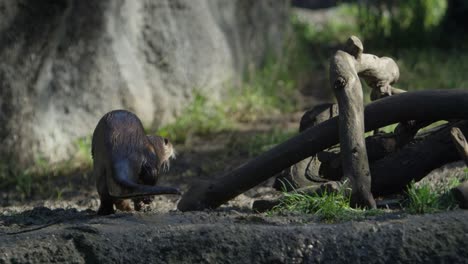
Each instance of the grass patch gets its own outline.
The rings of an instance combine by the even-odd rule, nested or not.
[[[172,142],[183,143],[190,137],[195,134],[198,135],[203,135],[220,132],[233,126],[232,121],[226,114],[221,104],[211,101],[205,96],[199,93],[196,93],[193,101],[182,113],[176,121],[160,128],[157,133],[162,136],[170,138]]]
[[[54,178],[61,177],[65,177],[74,173],[82,173],[92,167],[91,146],[91,136],[79,139],[75,143],[77,150],[75,156],[69,160],[51,165],[46,159],[39,157],[35,162],[33,166],[26,168],[16,168],[6,163],[0,163],[0,190],[13,189],[17,192],[19,199],[24,200],[36,195],[43,197],[62,198],[63,190],[54,185]]]
[[[407,210],[411,213],[417,214],[432,213],[438,211],[440,206],[439,197],[435,192],[433,192],[429,185],[423,185],[419,187],[415,187],[414,182],[409,185],[407,192],[408,198],[408,203],[406,206]]]
[[[360,220],[365,218],[365,217],[378,215],[383,213],[383,211],[378,209],[371,210],[359,209],[354,209],[349,206],[350,200],[350,196],[345,193],[345,188],[341,188],[338,192],[325,192],[321,194],[314,194],[310,195],[297,192],[284,193],[284,198],[281,203],[272,209],[271,213],[275,214],[289,212],[297,212],[305,214],[312,214],[318,217],[322,221],[328,223],[332,223],[353,220]]]
[[[457,202],[449,190],[459,185],[460,181],[455,178],[449,182],[449,184],[445,186],[438,189],[435,189],[427,183],[420,184],[419,186],[416,186],[414,182],[409,185],[406,193],[408,197],[406,202],[403,205],[407,211],[413,214],[418,214],[433,213],[443,211],[451,210],[457,207]]]
[[[400,50],[398,53],[397,63],[400,68],[401,76],[399,82],[394,85],[408,91],[428,89],[443,89],[464,88],[468,87],[468,80],[464,75],[468,70],[468,53],[463,51],[449,50],[441,50],[429,48],[420,50],[410,49]]]
[[[76,159],[79,164],[80,162],[81,167],[91,167],[93,161],[92,158],[91,150],[92,146],[92,139],[91,135],[86,137],[81,138],[75,143],[77,147],[77,154],[75,158],[75,161]],[[73,166],[68,166],[71,167]]]
[[[362,209],[355,209],[350,207],[350,197],[344,186],[337,192],[325,192],[321,194],[306,194],[298,192],[284,192],[284,197],[279,205],[275,206],[268,214],[277,214],[293,212],[316,215],[322,222],[331,223],[354,220],[361,220],[367,217],[384,214],[385,212],[379,209],[368,210]],[[402,203],[402,209],[407,212],[413,214],[420,214],[433,213],[452,210],[458,207],[458,203],[452,194],[450,190],[468,179],[468,169],[464,170],[465,175],[461,179],[453,178],[448,184],[435,188],[427,183],[420,183],[418,187],[413,181],[408,187],[406,192],[407,197]]]
[[[229,95],[227,99],[223,100],[224,113],[231,118],[234,122],[252,122],[264,116],[268,115],[294,111],[297,107],[297,87],[296,76],[293,76],[294,69],[289,68],[288,61],[284,61],[280,60],[271,60],[261,69],[252,73],[249,73],[244,83],[241,87],[229,89]],[[297,69],[298,73],[301,70]]]

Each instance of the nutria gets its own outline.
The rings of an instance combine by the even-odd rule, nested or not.
[[[115,110],[104,115],[98,123],[94,131],[92,141],[93,172],[96,179],[97,190],[101,201],[98,214],[107,215],[115,212],[113,205],[122,210],[130,209],[127,201],[122,199],[135,198],[135,204],[150,201],[146,198],[150,195],[167,194],[181,194],[176,188],[156,186],[159,174],[163,170],[168,168],[169,160],[174,154],[172,146],[168,139],[157,136],[147,136],[139,119],[135,114],[124,110]]]

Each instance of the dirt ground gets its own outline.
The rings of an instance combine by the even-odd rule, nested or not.
[[[157,197],[143,212],[122,212],[109,216],[95,216],[99,203],[90,171],[81,171],[68,176],[48,178],[46,183],[61,190],[59,198],[55,192],[45,196],[35,191],[30,199],[22,199],[15,190],[3,191],[0,212],[0,263],[219,263],[447,263],[468,263],[468,211],[461,210],[425,215],[412,215],[396,210],[362,220],[331,224],[322,223],[312,215],[274,215],[254,213],[251,209],[253,200],[276,197],[279,193],[271,188],[272,181],[267,181],[216,210],[197,212],[178,212],[176,207],[179,197],[169,195]],[[184,192],[193,179],[215,177],[218,171],[229,170],[248,160],[246,153],[227,151],[227,145],[232,144],[232,136],[241,141],[255,133],[271,129],[272,124],[287,128],[296,127],[301,113],[259,122],[254,127],[247,126],[232,134],[221,134],[213,138],[194,138],[185,146],[177,146],[178,158],[172,163],[170,172],[162,176],[161,185],[177,186]],[[464,163],[456,163],[434,172],[428,179],[435,184],[443,184],[450,176],[463,174]]]
[[[468,263],[468,211],[459,210],[443,213],[419,216],[394,213],[361,221],[357,221],[334,224],[317,223],[313,217],[292,215],[274,217],[239,211],[231,208],[224,208],[212,211],[182,213],[174,211],[163,213],[150,212],[146,213],[120,213],[110,216],[101,217],[95,215],[93,210],[61,209],[52,210],[44,207],[39,207],[14,216],[2,216],[2,225],[0,231],[0,263]]]

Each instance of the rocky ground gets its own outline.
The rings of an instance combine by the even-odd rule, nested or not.
[[[209,263],[433,263],[468,263],[468,211],[461,210],[425,215],[411,215],[399,210],[388,211],[384,214],[357,221],[329,224],[321,222],[314,216],[294,214],[284,215],[259,214],[251,211],[251,204],[256,199],[272,198],[280,194],[270,187],[272,182],[268,181],[238,197],[217,210],[183,213],[176,210],[177,196],[159,196],[142,212],[122,212],[109,216],[99,216],[95,215],[99,202],[89,170],[71,176],[50,178],[48,184],[56,187],[60,194],[52,193],[47,195],[36,193],[30,198],[22,200],[16,190],[4,191],[0,219],[0,263]],[[194,138],[189,145],[177,146],[179,154],[168,174],[163,176],[162,184],[180,187],[185,192],[192,179],[214,177],[215,171],[232,169],[248,159],[245,153],[231,152],[227,156],[226,145],[231,135],[220,135],[213,139]],[[450,178],[463,176],[464,163],[456,163],[434,172],[425,180],[435,185],[444,185]],[[271,122],[284,126],[295,126],[300,115],[294,115]],[[245,128],[234,136],[249,137],[253,130]],[[269,126],[260,123],[256,127],[259,132]]]
[[[312,217],[291,215],[273,217],[243,212],[231,209],[189,213],[174,212],[162,213],[121,213],[104,217],[97,216],[90,210],[35,208],[12,217],[2,216],[3,223],[0,235],[0,263],[450,263],[468,263],[468,211],[457,210],[451,212],[419,216],[393,213],[382,217],[375,217],[363,221],[332,224],[317,223]]]

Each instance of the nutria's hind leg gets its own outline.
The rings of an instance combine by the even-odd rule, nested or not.
[[[116,208],[121,211],[131,211],[132,209],[130,205],[130,200],[128,199],[119,199],[115,201]]]
[[[97,213],[99,215],[105,215],[114,214],[115,212],[113,205],[114,203],[113,199],[109,198],[102,198],[101,196],[101,201],[100,206]]]

